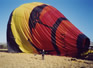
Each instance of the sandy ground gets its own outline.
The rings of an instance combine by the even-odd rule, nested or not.
[[[43,59],[42,61],[42,56],[40,55],[29,54],[23,53],[8,53],[3,51],[1,52],[0,53],[0,68],[93,68],[93,61],[83,60],[73,58],[61,56],[57,56],[45,55],[44,61]]]

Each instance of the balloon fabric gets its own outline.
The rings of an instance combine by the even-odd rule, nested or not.
[[[44,50],[46,54],[55,55],[65,56],[76,57],[80,57],[82,53],[87,51],[90,44],[90,42],[89,38],[85,35],[72,24],[66,17],[55,8],[50,5],[38,2],[32,2],[34,3],[30,3],[24,4],[20,6],[14,10],[12,12],[9,19],[7,27],[7,37],[8,51],[11,52],[17,52],[34,53],[41,54],[42,52],[42,50]]]

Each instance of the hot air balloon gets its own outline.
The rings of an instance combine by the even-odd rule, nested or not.
[[[7,37],[8,51],[11,52],[18,52],[31,53],[35,53],[40,54],[42,50],[45,50],[46,53],[52,55],[68,56],[71,57],[80,57],[81,53],[86,52],[88,49],[90,42],[89,38],[85,35],[72,24],[64,15],[55,8],[50,5],[38,2],[32,2],[34,3],[30,3],[24,4],[20,6],[14,10],[12,12],[9,19],[7,27]]]

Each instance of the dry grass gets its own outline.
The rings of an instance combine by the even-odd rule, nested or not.
[[[57,56],[45,55],[45,59],[43,60],[42,61],[42,56],[40,55],[36,55],[36,56],[33,54],[19,53],[14,53],[0,52],[0,68],[93,68],[93,61],[82,60],[73,58],[74,59],[70,58],[61,56]]]

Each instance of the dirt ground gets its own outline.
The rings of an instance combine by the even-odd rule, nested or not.
[[[7,53],[7,51],[5,50],[0,50],[3,52],[0,52],[0,68],[93,68],[93,61],[83,60],[73,58],[61,56],[57,56],[45,55],[44,60],[42,60],[42,56],[40,55],[31,54],[27,53],[29,54],[25,53]]]

